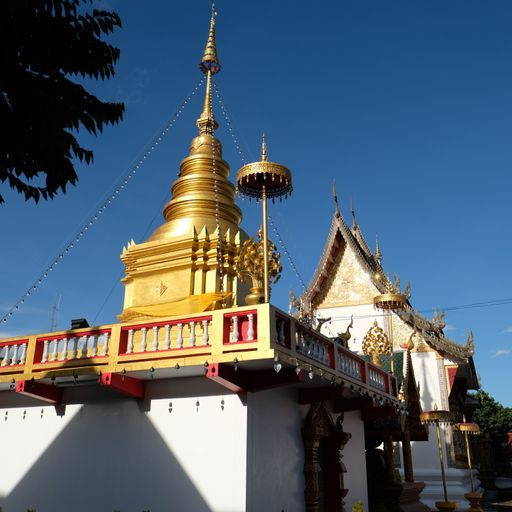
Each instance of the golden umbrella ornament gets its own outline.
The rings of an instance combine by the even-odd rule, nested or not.
[[[470,506],[467,512],[482,512],[482,509],[480,505],[481,495],[480,493],[475,492],[472,463],[469,439],[469,435],[478,435],[480,431],[479,425],[475,423],[467,422],[464,416],[462,423],[456,423],[454,426],[454,430],[458,431],[463,433],[465,438],[466,450],[471,486],[471,492],[464,495],[465,498],[470,502]]]
[[[420,414],[420,421],[424,424],[435,425],[437,437],[443,487],[444,495],[444,501],[438,501],[434,503],[439,511],[453,511],[457,506],[457,502],[449,501],[448,498],[445,469],[444,464],[440,424],[443,423],[447,424],[451,423],[452,417],[452,413],[449,411],[437,409],[437,405],[435,405],[434,410],[429,411],[425,411]]]
[[[405,310],[408,303],[408,298],[407,294],[402,294],[399,289],[395,289],[390,285],[386,293],[376,296],[373,300],[375,308],[386,312],[388,317],[390,345],[390,370],[393,375],[394,373],[394,364],[393,341],[393,335],[392,314],[393,312],[397,313]]]
[[[261,161],[247,164],[240,168],[236,178],[237,190],[240,195],[256,199],[262,201],[263,231],[264,275],[264,302],[269,303],[269,275],[268,232],[267,219],[268,221],[267,204],[267,198],[287,197],[292,191],[292,182],[290,169],[280,164],[268,161],[265,135],[263,135]]]

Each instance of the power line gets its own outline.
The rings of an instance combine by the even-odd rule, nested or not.
[[[512,304],[512,297],[507,299],[499,299],[479,302],[467,304],[445,307],[416,310],[412,310],[411,313],[432,313],[436,311],[452,311],[477,308],[490,307]],[[376,314],[356,315],[351,315],[331,316],[331,320],[348,320],[353,316],[354,319],[385,317],[388,314],[374,313]],[[408,314],[410,312],[397,312],[396,314],[400,316]],[[344,306],[348,308],[349,306]]]

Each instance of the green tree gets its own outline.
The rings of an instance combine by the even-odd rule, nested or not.
[[[0,182],[23,194],[26,200],[52,199],[60,188],[64,193],[68,184],[75,185],[78,179],[74,165],[77,159],[90,165],[93,158],[93,152],[80,146],[75,136],[81,127],[94,134],[100,133],[105,125],[117,123],[123,116],[124,104],[104,102],[88,92],[83,86],[69,79],[75,77],[108,79],[114,75],[114,65],[119,58],[120,50],[101,40],[102,35],[108,35],[122,24],[116,12],[86,8],[90,0],[0,0]],[[0,193],[0,204],[5,201]]]
[[[479,404],[472,413],[471,418],[475,423],[479,424],[481,431],[496,434],[512,431],[512,408],[505,407],[497,401],[485,391],[481,390],[470,396],[478,400]]]

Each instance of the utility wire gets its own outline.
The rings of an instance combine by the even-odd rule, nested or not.
[[[425,309],[418,310],[414,309],[409,313],[431,313],[437,311],[452,311],[487,307],[491,307],[512,304],[512,297],[507,299],[499,299],[480,302],[446,307]],[[352,317],[356,319],[385,317],[389,314],[374,313],[376,314],[356,315],[350,315],[332,316],[330,320],[348,320]],[[405,312],[397,312],[396,314],[400,316],[406,316],[409,312]]]

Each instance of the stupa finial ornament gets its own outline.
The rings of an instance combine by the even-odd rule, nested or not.
[[[200,63],[200,69],[206,76],[206,90],[203,110],[197,122],[200,135],[209,135],[213,136],[218,124],[215,119],[212,106],[211,83],[212,76],[221,71],[221,66],[217,54],[215,35],[215,3],[212,3],[212,12],[210,24],[209,34],[204,53]]]
[[[161,316],[171,316],[186,310],[190,312],[198,311],[198,303],[204,309],[215,309],[233,304],[238,306],[236,297],[244,296],[247,288],[236,275],[234,258],[224,256],[238,254],[242,242],[247,239],[246,233],[241,229],[242,211],[236,204],[236,190],[229,178],[230,171],[229,164],[223,159],[221,141],[214,136],[217,125],[213,110],[212,97],[213,77],[221,68],[217,52],[215,36],[216,30],[215,4],[213,3],[206,46],[198,63],[204,78],[205,91],[204,102],[197,124],[200,133],[192,139],[188,153],[180,162],[178,178],[171,184],[171,197],[163,209],[164,222],[142,244],[133,244],[123,251],[122,258],[127,272],[123,280],[126,288],[124,307],[120,318],[123,322],[146,315]]]

